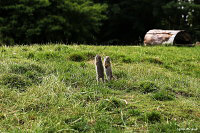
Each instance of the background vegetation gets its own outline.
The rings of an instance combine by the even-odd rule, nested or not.
[[[125,0],[33,0],[29,1],[25,0],[0,0],[0,43],[3,43],[7,45],[18,44],[25,44],[40,43],[55,42],[72,43],[70,42],[81,43],[85,42],[90,43],[119,44],[121,45],[126,44],[136,44],[141,43],[146,32],[151,29],[176,29],[187,30],[192,34],[194,41],[199,41],[200,35],[200,4],[199,0]]]
[[[0,47],[0,132],[113,132],[166,132],[170,133],[191,132],[200,132],[200,71],[200,47],[164,47],[112,46],[60,45],[34,45],[30,46]],[[112,60],[113,72],[116,80],[102,84],[97,85],[95,76],[94,57],[97,53],[103,56],[109,55]]]

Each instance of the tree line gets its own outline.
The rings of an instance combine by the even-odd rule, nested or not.
[[[9,45],[16,44],[25,44],[54,42],[65,43],[113,44],[117,44],[121,45],[126,44],[137,44],[142,42],[146,32],[151,29],[169,29],[173,30],[177,29],[186,30],[192,34],[194,40],[196,41],[200,39],[200,0],[0,0],[0,43]]]

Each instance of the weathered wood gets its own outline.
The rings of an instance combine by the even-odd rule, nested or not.
[[[196,44],[196,46],[200,46],[200,42],[196,42],[195,46]]]
[[[190,46],[192,44],[192,40],[189,34],[186,32],[182,30],[161,30],[156,29],[148,31],[144,38],[144,43],[145,47],[147,45],[160,45],[164,44],[179,45]]]

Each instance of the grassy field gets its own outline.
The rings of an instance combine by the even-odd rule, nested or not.
[[[31,46],[0,47],[0,132],[92,132],[96,133],[101,132],[111,133],[116,132],[170,132],[200,132],[200,51],[200,47],[164,47],[120,46],[98,46],[76,45],[66,46],[68,45],[35,45]],[[111,57],[114,76],[115,80],[97,85],[96,80],[94,62],[94,57],[97,53],[103,57],[107,56]]]

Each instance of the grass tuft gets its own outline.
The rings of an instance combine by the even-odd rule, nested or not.
[[[69,55],[69,60],[73,61],[78,62],[84,61],[85,59],[84,55],[81,53],[74,53]]]
[[[22,48],[22,51],[26,51],[24,52],[28,51],[28,48]]]
[[[158,123],[156,122],[160,123],[161,121],[161,114],[160,113],[156,111],[151,111],[153,112],[146,113],[144,116],[144,120],[147,122],[154,123]]]
[[[2,54],[3,53],[6,52],[6,49],[1,49]]]
[[[16,64],[12,65],[10,69],[11,69],[11,73],[18,74],[23,76],[30,80],[33,83],[41,83],[42,81],[42,77],[45,73],[45,70],[41,67],[39,65],[35,64],[23,63],[25,64]]]
[[[37,48],[37,51],[43,51],[43,49],[44,48],[41,47]]]
[[[162,91],[157,92],[154,94],[153,94],[152,98],[156,100],[163,101],[168,101],[176,99],[175,98],[174,94],[170,93],[171,92],[164,90],[160,90]]]
[[[27,56],[28,59],[33,59],[35,56],[35,54],[33,53],[29,53]]]
[[[69,125],[70,125],[70,126],[74,131],[81,132],[85,132],[89,130],[90,128],[89,124],[88,126],[88,121],[82,116],[78,116],[80,115],[76,116],[73,116],[67,119],[66,118],[64,122]]]
[[[158,123],[154,125],[153,124],[150,128],[150,131],[148,132],[153,133],[179,133],[180,132],[179,129],[180,127],[175,123],[177,122],[173,121],[169,123]]]
[[[132,63],[133,62],[132,58],[128,57],[124,57],[123,59],[122,57],[122,62],[125,63]]]
[[[15,64],[11,66],[11,71],[12,73],[21,74],[25,74],[27,72],[31,71],[35,71],[39,73],[45,73],[45,70],[43,68],[36,64],[32,64],[27,63],[23,64]]]
[[[158,58],[146,58],[141,61],[147,61],[147,62],[161,65],[164,64],[163,61],[162,61]]]
[[[124,78],[122,79],[124,79],[128,77],[127,72],[126,72],[122,70],[117,70],[119,71],[116,71],[112,74],[118,79]]]
[[[106,86],[112,89],[117,90],[125,90],[128,91],[135,90],[138,88],[131,82],[126,81],[128,80],[121,79],[119,80],[114,80],[106,83]]]
[[[128,109],[128,115],[131,116],[137,116],[141,115],[141,112],[137,109]]]
[[[14,74],[3,74],[5,75],[1,75],[0,80],[0,84],[3,85],[8,86],[10,88],[19,89],[17,90],[24,91],[24,88],[29,86],[31,85],[31,81],[25,77],[20,75]]]
[[[125,102],[120,99],[113,97],[109,99],[104,99],[99,101],[99,105],[98,106],[99,110],[102,110],[111,111],[117,108],[119,108],[125,106]]]
[[[143,93],[148,93],[156,91],[158,89],[157,85],[153,82],[147,81],[143,82],[140,83],[140,88]]]
[[[60,47],[57,47],[53,50],[57,51],[61,51],[62,49],[62,47],[58,46]]]
[[[94,52],[88,51],[90,52],[84,52],[83,55],[86,56],[87,60],[91,60],[94,59],[95,55],[96,57],[96,53]]]

